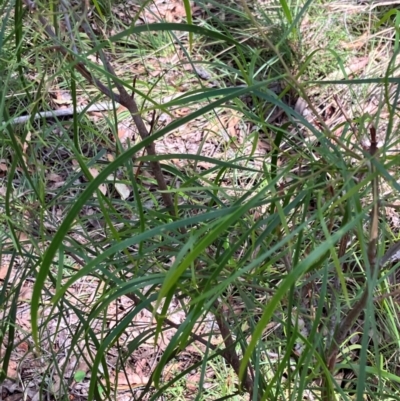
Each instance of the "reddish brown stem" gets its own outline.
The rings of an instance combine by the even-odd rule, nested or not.
[[[56,35],[53,29],[44,17],[38,14],[38,18],[48,36],[54,41],[57,50],[67,58],[72,59],[74,66],[87,81],[97,87],[101,92],[112,100],[122,105],[128,109],[142,139],[149,137],[149,133],[140,114],[136,103],[133,97],[129,95],[125,88],[119,81],[112,66],[107,59],[103,52],[100,51],[105,66],[120,94],[116,94],[91,74],[83,63],[73,58],[73,54],[64,47],[59,45],[59,39]],[[163,191],[161,195],[165,204],[169,210],[171,214],[174,214],[174,205],[171,194],[165,191],[168,189],[159,161],[151,161],[150,166],[158,185],[159,190]],[[149,156],[157,156],[154,143],[144,146]],[[35,11],[35,4],[28,0],[23,0],[31,11]]]

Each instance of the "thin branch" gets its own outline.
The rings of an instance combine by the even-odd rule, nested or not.
[[[72,6],[64,1],[66,0],[61,0],[60,5],[60,7],[64,15],[65,24],[72,44],[72,48],[73,52],[77,54],[78,52],[75,42],[75,36],[72,27],[68,12],[71,7]]]
[[[331,313],[331,317],[330,321],[329,332],[328,343],[333,340],[335,332],[337,325],[338,309],[337,302],[337,295],[340,290],[340,280],[338,274],[336,274],[333,281],[331,297],[331,305],[332,305],[330,313]],[[345,256],[347,248],[347,244],[349,239],[349,235],[347,232],[341,239],[339,247],[338,257],[340,261]],[[347,262],[343,262],[342,266],[342,271],[348,271]]]
[[[107,87],[90,73],[84,64],[73,57],[74,53],[63,47],[50,24],[43,16],[37,13],[38,18],[48,36],[52,39],[55,44],[58,51],[68,59],[72,59],[74,66],[89,83],[95,85],[99,90],[113,101],[122,105],[128,109],[142,139],[149,137],[150,135],[141,116],[135,100],[127,92],[123,85],[119,83],[114,70],[104,54],[102,52],[102,59],[105,67],[118,90],[119,94],[115,93]],[[161,195],[166,206],[172,215],[174,212],[174,205],[171,194],[166,192],[168,188],[159,161],[151,161],[150,164],[153,174],[157,182],[159,190],[162,190]],[[154,142],[145,146],[148,155],[153,156],[157,156]],[[36,11],[35,4],[29,0],[23,0],[31,11]]]
[[[333,96],[333,97],[338,106],[349,125],[355,137],[357,137],[357,129],[355,125],[348,115],[339,98],[335,93]]]
[[[345,339],[349,330],[350,330],[356,319],[366,306],[370,291],[370,286],[368,282],[368,277],[374,277],[378,266],[376,258],[377,252],[379,216],[379,187],[378,176],[375,176],[375,167],[371,159],[371,174],[374,175],[371,181],[372,197],[373,206],[370,219],[370,231],[367,255],[370,269],[370,273],[367,277],[364,290],[360,299],[347,314],[344,318],[342,322],[338,324],[334,336],[327,354],[327,363],[328,369],[332,372],[335,366],[339,348]],[[371,143],[369,151],[371,157],[375,156],[377,152],[376,130],[372,125],[370,128],[371,139]]]
[[[218,301],[214,301],[214,306],[216,310],[214,314],[215,317],[221,332],[222,337],[225,345],[225,349],[222,355],[225,359],[231,366],[237,375],[239,376],[241,361],[238,356],[235,350],[234,343],[231,333],[231,331],[223,316],[223,313]],[[249,399],[252,400],[253,398],[254,382],[254,373],[251,367],[249,365],[244,376],[243,385],[246,390],[250,395]],[[259,393],[257,398],[261,398]]]

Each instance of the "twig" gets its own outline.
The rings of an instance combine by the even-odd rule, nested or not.
[[[74,114],[74,107],[68,107],[70,108],[39,112],[33,115],[26,115],[17,117],[9,122],[13,125],[25,123],[31,119],[36,120],[43,118],[49,118],[69,116]],[[88,106],[78,106],[75,113],[100,111],[111,110],[115,107],[114,106],[118,107],[118,104],[110,102],[101,102]]]
[[[357,130],[351,119],[350,119],[339,98],[335,93],[333,96],[333,97],[339,108],[344,116],[346,120],[350,126],[353,133],[356,138],[357,136]]]
[[[340,290],[340,277],[336,273],[333,283],[332,287],[331,302],[332,306],[331,311],[331,317],[329,331],[328,343],[334,339],[334,336],[337,325],[337,304],[336,306],[337,295]],[[347,244],[349,239],[349,235],[347,232],[341,239],[339,247],[338,258],[341,259],[345,256],[347,248]],[[342,271],[346,271],[348,270],[347,266],[347,262],[344,262],[342,266]]]
[[[216,310],[214,314],[215,317],[221,332],[222,337],[225,345],[225,349],[222,355],[225,359],[231,366],[237,375],[239,376],[241,362],[235,350],[234,343],[229,327],[226,322],[223,316],[223,313],[219,304],[218,301],[214,301],[214,306]],[[253,398],[254,382],[254,373],[251,367],[249,365],[244,376],[243,385],[246,390],[250,395],[249,399],[252,400]],[[259,393],[257,399],[261,399],[260,395]]]
[[[72,28],[69,16],[68,11],[71,7],[71,4],[68,4],[65,0],[61,0],[60,5],[61,9],[64,14],[65,25],[66,25],[69,36],[72,44],[72,48],[73,52],[77,54],[78,52],[75,42],[75,36],[73,30],[72,32]]]
[[[399,4],[400,4],[400,1],[398,0],[376,0],[375,2],[374,0],[370,6],[370,7],[371,12],[374,8],[385,6],[393,6]]]
[[[334,336],[327,354],[327,363],[328,369],[332,372],[335,366],[339,348],[345,339],[354,322],[365,307],[369,296],[369,284],[366,280],[364,291],[360,299],[353,307],[344,318],[342,322],[337,325]],[[378,177],[374,176],[371,181],[373,206],[370,219],[370,233],[368,247],[368,252],[367,252],[370,270],[369,277],[374,277],[378,266],[376,258],[377,253],[379,214],[379,188]],[[372,158],[377,152],[376,130],[372,125],[370,128],[371,139],[371,143],[369,151]],[[373,162],[371,159],[371,174],[375,175],[375,170]]]

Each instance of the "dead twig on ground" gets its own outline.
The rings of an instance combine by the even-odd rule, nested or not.
[[[75,109],[72,107],[70,107],[63,109],[54,110],[39,112],[33,115],[25,115],[14,118],[10,123],[13,125],[25,123],[31,119],[36,120],[43,118],[49,118],[62,117],[74,115],[74,112],[78,114],[84,112],[86,113],[93,112],[112,110],[116,104],[111,102],[101,102],[86,106],[79,106]]]

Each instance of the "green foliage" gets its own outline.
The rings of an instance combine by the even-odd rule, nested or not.
[[[349,53],[337,47],[346,37],[334,15],[322,36],[334,50],[306,43],[307,54],[296,54],[296,67],[290,54],[293,44],[303,47],[301,23],[306,15],[323,18],[308,0],[303,6],[280,0],[278,14],[259,5],[209,2],[215,8],[197,1],[203,20],[193,15],[188,1],[183,2],[185,22],[174,23],[162,21],[139,25],[107,27],[114,5],[103,1],[93,1],[94,23],[105,32],[85,30],[71,12],[71,35],[50,37],[39,17],[58,23],[66,17],[38,4],[39,10],[28,14],[21,0],[1,6],[0,39],[0,67],[11,66],[1,78],[0,105],[0,163],[8,168],[1,181],[0,256],[7,258],[8,267],[0,293],[0,338],[6,349],[0,356],[2,367],[0,380],[5,381],[16,347],[28,339],[35,346],[34,352],[50,362],[45,374],[69,379],[51,395],[58,396],[73,382],[81,384],[88,380],[88,399],[118,399],[118,380],[124,372],[134,397],[158,400],[160,396],[190,398],[188,379],[195,371],[198,388],[194,399],[244,399],[243,393],[249,392],[254,400],[293,400],[312,392],[318,399],[364,399],[365,395],[377,400],[396,395],[400,381],[388,347],[399,342],[397,305],[392,298],[374,299],[374,291],[391,292],[389,279],[395,267],[374,276],[368,259],[370,214],[374,200],[370,184],[377,176],[385,190],[385,203],[399,188],[397,173],[398,158],[390,153],[397,145],[396,107],[398,95],[395,61],[398,54],[398,39],[396,30],[392,67],[388,64],[386,76],[317,80],[338,69],[344,72]],[[322,94],[326,85],[343,85],[353,94],[368,84],[385,87],[376,116],[362,115],[330,124],[322,112],[310,119],[293,106],[300,95],[312,110],[313,106],[307,97],[306,78],[312,78]],[[77,108],[82,99],[91,107],[102,98],[96,78],[112,93],[122,86],[131,94],[151,135],[140,139],[136,132],[123,144],[121,131],[128,112],[121,113],[117,106],[95,123]],[[365,313],[350,334],[361,338],[341,344],[335,370],[328,367],[329,352],[339,322],[357,303],[365,290],[369,290]],[[162,347],[139,391],[127,369],[149,344]],[[202,129],[197,151],[147,152],[152,144]],[[71,93],[72,118],[34,119],[33,115],[57,103],[54,92]],[[375,159],[363,149],[360,136],[370,133],[364,120],[386,129],[381,151]],[[30,329],[25,331],[16,318],[25,282],[34,282],[30,303]],[[352,389],[342,387],[337,377],[338,369],[352,370],[358,377]],[[169,188],[160,192],[151,167],[159,163]],[[384,256],[389,229],[381,226],[377,249],[379,258]],[[376,16],[376,28],[394,22],[399,15],[389,12]],[[60,365],[56,340],[64,331],[69,341]],[[188,363],[172,369],[187,348],[193,353]],[[210,366],[223,386],[208,388]],[[203,153],[211,138],[220,154]],[[14,124],[16,116],[32,115],[24,125]],[[384,106],[389,115],[387,126],[378,119]],[[166,207],[161,193],[171,195],[173,210]],[[100,61],[107,54],[117,76]],[[236,124],[221,129],[215,122],[234,120]],[[215,79],[201,76],[199,67],[212,71]],[[217,330],[225,337],[216,347],[213,342]],[[138,330],[141,315],[152,322]],[[252,128],[243,135],[236,133],[241,125]],[[116,306],[123,300],[130,303],[120,312]],[[261,152],[258,144],[264,138],[268,150]],[[79,294],[84,285],[90,288],[90,296]],[[357,20],[352,27],[360,30],[365,20]],[[142,66],[147,75],[132,77]],[[179,82],[171,79],[171,72],[181,74]],[[121,196],[120,187],[128,188],[129,196]],[[76,363],[87,363],[89,374]],[[76,319],[70,328],[70,314]],[[357,134],[352,129],[360,121]],[[142,13],[148,2],[137,9]]]

